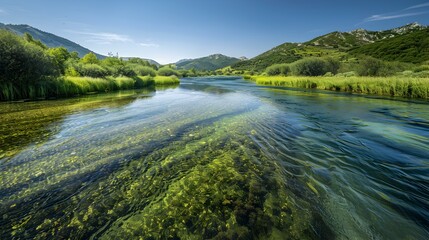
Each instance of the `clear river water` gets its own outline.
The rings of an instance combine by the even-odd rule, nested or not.
[[[16,103],[0,103],[0,239],[258,239],[429,239],[429,102],[411,102],[406,100],[379,98],[341,93],[258,86],[240,78],[183,78],[179,87],[129,91],[56,100]]]

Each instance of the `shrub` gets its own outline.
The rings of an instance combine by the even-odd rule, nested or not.
[[[146,66],[135,66],[133,69],[137,75],[142,76],[156,76],[156,72],[153,68]]]
[[[119,66],[119,68],[117,70],[117,75],[120,76],[132,77],[136,76],[136,74],[132,68],[133,67],[131,67],[127,65],[123,66]]]
[[[299,60],[295,62],[292,66],[292,71],[294,75],[307,76],[320,76],[324,75],[327,71],[326,70],[326,63],[323,59],[319,58],[308,58],[300,60]]]
[[[161,67],[158,71],[158,75],[163,76],[173,76],[173,75],[177,76],[178,74],[179,73],[175,70],[169,67]]]
[[[107,70],[100,66],[96,64],[78,64],[76,69],[79,73],[81,76],[85,76],[95,78],[101,78],[105,77],[109,75],[109,73]]]
[[[34,95],[36,86],[40,82],[45,81],[43,82],[49,81],[54,77],[58,76],[60,72],[58,68],[51,59],[43,48],[35,44],[25,41],[20,37],[5,30],[0,30],[0,86],[1,90],[0,95],[0,99],[7,100],[32,97]]]
[[[325,63],[325,69],[326,73],[330,72],[331,73],[334,75],[337,74],[339,69],[340,69],[341,63],[337,60],[333,58],[329,57],[324,59]]]
[[[270,76],[280,75],[285,76],[289,74],[291,69],[290,70],[290,66],[287,64],[275,64],[267,68],[265,72]]]
[[[356,70],[357,70],[357,74],[360,76],[378,76],[381,68],[382,68],[382,61],[374,58],[372,57],[367,57],[359,61],[359,64]]]
[[[429,71],[429,65],[420,65],[422,66],[415,67],[413,71],[417,73],[417,72],[428,71]]]
[[[86,54],[81,60],[82,63],[87,64],[97,64],[99,62],[96,55],[94,53],[90,52],[91,53]]]

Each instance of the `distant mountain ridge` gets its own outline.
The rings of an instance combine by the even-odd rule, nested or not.
[[[151,64],[158,66],[158,67],[162,65],[161,64],[154,60],[145,58],[135,57],[120,57],[120,59],[127,61],[133,58],[136,58],[147,61]]]
[[[388,61],[395,61],[413,63],[418,64],[429,60],[429,28],[423,28],[423,29],[396,36],[397,37],[388,38],[369,44],[358,47],[350,50],[349,53],[356,55],[365,55]]]
[[[429,60],[429,39],[429,26],[423,26],[417,23],[412,23],[404,26],[382,31],[371,31],[363,29],[358,29],[348,32],[332,32],[315,38],[309,41],[301,43],[285,43],[271,49],[251,59],[235,63],[231,67],[237,70],[251,70],[262,71],[273,64],[286,63],[290,63],[306,57],[319,57],[328,56],[340,59],[350,54],[361,54],[378,58],[390,61],[401,61],[414,63],[418,63]]]
[[[336,31],[316,38],[305,43],[303,43],[307,45],[328,47],[335,48],[344,49],[348,49],[364,45],[375,42],[380,40],[392,38],[409,33],[427,28],[427,26],[423,26],[417,23],[412,23],[404,26],[388,30],[380,31],[371,31],[363,29],[358,29],[348,32],[340,32]]]
[[[0,29],[5,29],[15,33],[19,35],[23,35],[25,33],[29,33],[34,39],[39,40],[44,44],[49,47],[64,47],[71,52],[76,51],[79,55],[81,57],[93,51],[90,50],[76,43],[62,37],[49,33],[40,30],[31,26],[23,24],[18,25],[8,24],[4,24],[0,23]],[[99,54],[95,53],[99,59],[107,58],[106,56]]]
[[[209,56],[195,59],[184,59],[177,62],[175,64],[178,69],[183,69],[187,70],[191,69],[200,70],[207,70],[211,71],[226,67],[238,62],[242,60],[233,57],[229,57],[221,54],[214,54]]]

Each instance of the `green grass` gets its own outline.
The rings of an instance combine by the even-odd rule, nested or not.
[[[312,77],[300,77],[290,76],[286,77],[266,76],[252,76],[251,80],[261,85],[282,86],[296,88],[306,88],[347,92],[386,96],[404,97],[409,98],[429,99],[429,78],[392,77]]]
[[[67,97],[70,96],[99,92],[106,92],[118,90],[133,89],[134,87],[135,79],[126,77],[119,77],[115,78],[111,77],[103,78],[79,77],[65,77],[52,82],[54,89],[50,89],[49,95],[58,96],[60,97],[63,96]]]
[[[141,76],[143,77],[138,77],[145,81],[150,82],[155,82],[153,83],[157,86],[166,85],[176,85],[180,83],[180,81],[178,77],[176,76],[157,76],[153,77],[149,76]]]
[[[115,77],[98,78],[84,77],[73,77],[67,76],[56,79],[48,80],[31,85],[25,86],[18,86],[11,83],[0,83],[0,100],[7,101],[26,99],[43,99],[57,97],[68,97],[85,94],[106,92],[120,90],[144,88],[156,85],[165,85],[178,84],[180,80],[176,77],[163,77],[159,76],[153,77]]]

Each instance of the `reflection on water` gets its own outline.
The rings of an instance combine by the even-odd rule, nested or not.
[[[1,128],[0,163],[0,239],[19,238],[80,238],[207,239],[422,239],[428,238],[429,163],[426,156],[429,145],[429,105],[347,95],[297,91],[257,86],[237,78],[197,78],[182,80],[180,87],[146,92],[128,92],[64,100],[0,105]]]

